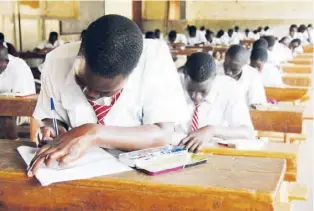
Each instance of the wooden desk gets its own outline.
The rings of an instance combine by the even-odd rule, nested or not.
[[[269,131],[287,133],[296,133],[301,134],[302,132],[303,118],[303,109],[294,110],[282,109],[280,107],[276,108],[278,109],[270,107],[265,110],[251,110],[250,113],[253,125],[254,125],[254,129],[258,131]],[[298,108],[297,106],[296,109]]]
[[[303,46],[304,53],[313,53],[313,45],[306,45],[308,46]]]
[[[231,148],[219,147],[212,147],[214,146],[207,147],[203,147],[202,152],[208,154],[220,155],[229,156],[244,156],[250,157],[273,158],[281,158],[286,159],[287,163],[287,170],[284,179],[286,181],[296,181],[298,169],[297,163],[299,151],[299,146],[294,144],[274,143],[269,142],[264,148],[260,150],[239,150]]]
[[[298,73],[300,74],[305,73],[307,74],[312,73],[312,65],[305,65],[297,64],[299,65],[291,64],[285,64],[287,65],[283,65],[282,68],[285,73]]]
[[[303,97],[308,93],[308,88],[306,87],[285,87],[281,88],[273,87],[265,87],[266,95],[268,99],[275,99],[279,101],[294,101],[299,100]]]
[[[203,50],[199,48],[187,48],[185,49],[179,49],[171,50],[172,55],[184,55],[189,56],[197,52],[201,52]]]
[[[290,207],[289,204],[278,203],[279,199],[286,201],[278,193],[282,188],[283,177],[286,170],[286,163],[284,159],[231,156],[210,156],[208,163],[180,171],[153,177],[134,171],[91,179],[56,184],[45,187],[41,187],[35,179],[27,178],[25,174],[25,165],[15,149],[23,143],[0,140],[0,208],[7,210],[87,210],[154,211],[171,211],[175,210],[196,211],[213,210],[230,211],[246,211],[250,210],[263,211],[279,211],[282,206]]]
[[[240,40],[240,44],[247,47],[251,47],[255,41],[256,40]]]
[[[304,54],[300,54],[295,57],[295,58],[300,59],[313,59],[314,55],[313,53],[302,53]]]
[[[284,84],[292,86],[298,86],[307,87],[311,86],[311,74],[286,74],[282,76],[282,77]]]
[[[290,63],[297,64],[308,65],[312,65],[313,63],[313,58],[295,58],[292,60],[288,62]]]
[[[34,111],[37,103],[37,99],[38,97],[39,96],[35,95],[34,96],[24,97],[6,97],[0,96],[0,116],[26,116],[31,117],[30,120],[31,120],[30,125],[30,139],[35,141],[36,137],[37,124],[36,122],[32,117]]]
[[[26,59],[45,59],[46,55],[46,53],[33,52],[32,50],[31,52],[29,51],[27,52],[19,52],[19,57],[25,60]]]

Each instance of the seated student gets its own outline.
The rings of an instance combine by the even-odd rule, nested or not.
[[[270,26],[265,26],[261,33],[261,36],[273,36],[274,35],[273,31],[268,27]]]
[[[290,43],[293,39],[299,38],[300,40],[300,36],[298,32],[298,28],[297,25],[293,24],[292,24],[289,29],[289,34],[287,36],[289,40]]]
[[[42,121],[43,126],[41,130],[45,140],[55,138],[51,117],[49,102],[50,98],[54,98],[56,110],[56,117],[59,122],[60,135],[56,144],[51,145],[47,151],[41,150],[38,154],[33,168],[28,171],[28,176],[32,177],[43,163],[49,164],[53,161],[63,164],[75,160],[84,155],[89,148],[93,147],[116,148],[124,150],[133,150],[166,145],[171,142],[175,124],[185,120],[187,114],[185,105],[184,94],[173,62],[168,48],[165,43],[154,40],[143,39],[141,31],[134,22],[122,16],[116,15],[105,15],[91,23],[87,29],[83,42],[71,43],[58,48],[47,55],[42,87],[34,114],[35,118]],[[81,43],[84,47],[84,55],[77,57],[77,56]],[[61,132],[66,132],[63,136]]]
[[[217,38],[215,38],[214,34],[215,33],[209,30],[206,30],[206,32],[205,36],[206,40],[207,40],[206,45],[216,45],[217,43]]]
[[[218,31],[216,36],[217,40],[219,40],[217,44],[218,46],[218,44],[221,45],[229,46],[229,40],[228,35],[224,32],[225,31],[221,29],[221,30]]]
[[[253,43],[253,47],[252,47],[253,49],[258,48],[263,48],[267,50],[268,48],[268,42],[263,38],[261,38],[257,40]]]
[[[299,39],[301,39],[301,44],[304,45],[308,45],[310,43],[310,39],[309,39],[310,37],[309,32],[306,26],[306,25],[303,24],[299,26],[298,31],[299,35]]]
[[[263,82],[264,86],[269,87],[280,87],[284,86],[284,85],[281,74],[280,75],[280,70],[275,66],[273,64],[267,63],[267,59],[268,55],[267,50],[263,48],[254,48],[251,53],[250,59],[250,63],[251,67],[256,68],[259,72]]]
[[[254,34],[252,32],[251,33],[249,29],[245,29],[245,32],[243,36],[242,35],[242,40],[254,40]]]
[[[235,36],[238,40],[242,40],[243,38],[243,34],[238,30],[240,30],[239,26],[235,26],[234,29],[233,36]]]
[[[186,101],[188,105],[189,120],[175,128],[176,132],[187,134],[185,138],[181,140],[180,145],[186,147],[189,151],[196,152],[204,144],[210,142],[213,137],[224,139],[253,139],[253,127],[250,116],[249,111],[244,98],[244,94],[239,84],[231,78],[226,76],[217,76],[216,71],[215,63],[212,56],[203,52],[199,52],[191,55],[188,59],[183,72],[180,76],[182,86],[185,90]]]
[[[280,63],[280,59],[278,54],[279,53],[275,51],[278,50],[274,48],[276,41],[274,36],[263,36],[262,38],[266,40],[268,44],[267,52],[268,54],[268,58],[267,62],[275,65],[279,65]]]
[[[230,45],[239,44],[240,42],[240,41],[237,35],[235,35],[233,29],[229,29],[227,33],[228,34],[229,44]]]
[[[39,52],[43,52],[47,53],[56,48],[64,44],[64,41],[59,39],[59,36],[57,32],[50,32],[48,41],[46,41],[38,45],[34,50],[35,51]]]
[[[299,39],[295,39],[291,41],[289,45],[289,47],[292,53],[293,58],[294,57],[300,54],[304,53],[303,48],[301,44],[301,40]]]
[[[310,43],[312,43],[313,45],[314,41],[314,29],[312,25],[313,24],[308,24],[307,28],[308,28],[309,39]]]
[[[283,58],[283,62],[287,62],[293,59],[293,57],[291,49],[289,47],[290,41],[289,43],[289,39],[288,37],[284,37],[279,41],[279,45],[281,49],[281,51]]]
[[[8,49],[8,53],[13,56],[17,57],[19,55],[16,49],[13,44],[10,43],[5,41],[5,37],[3,33],[0,33],[0,45],[1,45],[7,48]]]
[[[253,33],[253,39],[256,40],[260,39],[260,37],[261,37],[259,32],[257,31],[259,30],[254,30]]]
[[[265,91],[261,78],[257,70],[248,65],[249,59],[249,54],[248,50],[244,47],[240,45],[232,45],[228,50],[226,54],[223,66],[225,75],[229,76],[238,81],[244,91],[247,103],[250,107],[255,107],[255,105],[267,103]]]
[[[206,33],[206,30],[204,26],[201,26],[199,32],[200,30],[200,32],[204,37]]]
[[[176,48],[185,47],[183,46],[187,45],[187,40],[185,35],[183,34],[177,34],[177,32],[173,30],[169,32],[168,37],[168,45],[172,47],[172,48]]]
[[[2,45],[0,45],[0,93],[9,93],[32,94],[36,94],[34,78],[32,73],[29,67],[24,60],[17,57],[12,56],[8,53],[8,49]],[[18,135],[16,129],[16,117],[0,117],[0,131],[5,133],[3,138],[12,139],[17,139]]]
[[[187,44],[190,46],[205,45],[207,41],[204,35],[199,31],[197,29],[195,26],[189,26],[188,29],[188,31]]]
[[[155,35],[154,32],[150,31],[149,31],[145,33],[145,39],[155,39]]]

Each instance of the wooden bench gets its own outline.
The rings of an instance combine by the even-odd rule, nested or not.
[[[282,76],[282,77],[284,84],[292,86],[296,86],[309,87],[311,86],[311,74],[286,74]]]
[[[199,48],[187,48],[185,49],[179,49],[171,50],[172,55],[184,55],[189,56],[197,52],[201,52],[203,50]]]
[[[36,133],[38,128],[38,124],[35,119],[32,118],[32,116],[36,106],[38,97],[39,96],[35,95],[34,96],[24,97],[6,97],[0,96],[0,116],[15,116],[13,117],[20,116],[26,116],[30,117],[30,139],[35,141],[36,137]]]
[[[312,65],[313,63],[313,59],[311,58],[295,58],[292,60],[288,62],[291,63],[296,64],[307,65]]]
[[[307,46],[303,46],[304,53],[313,53],[313,45],[305,45]]]
[[[287,65],[283,65],[282,68],[285,73],[299,73],[299,74],[303,73],[307,74],[312,73],[312,65],[299,65],[289,64],[285,64]]]
[[[291,101],[291,102],[299,100],[303,98],[308,92],[308,87],[281,87],[283,88],[275,87],[265,87],[265,89],[266,95],[268,99],[275,99],[282,102]]]
[[[300,54],[295,57],[297,59],[313,59],[314,55],[313,53],[302,53],[304,54]]]
[[[261,211],[288,211],[291,207],[289,199],[301,199],[300,191],[294,193],[292,187],[296,190],[301,190],[294,182],[292,186],[282,181],[286,171],[286,163],[285,159],[235,156],[219,156],[215,155],[209,156],[208,163],[175,172],[157,176],[148,176],[137,171],[133,171],[90,179],[54,184],[47,187],[41,187],[35,178],[27,178],[25,174],[26,166],[24,162],[17,152],[16,148],[21,145],[25,145],[30,143],[0,140],[0,208],[4,210],[88,210],[153,211],[159,210],[166,211],[178,210],[193,211],[215,210],[242,211],[252,210]]]

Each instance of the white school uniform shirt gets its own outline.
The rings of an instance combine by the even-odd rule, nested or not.
[[[238,36],[239,35],[234,35],[230,38],[229,36],[229,45],[236,45],[240,44],[240,40]]]
[[[180,34],[178,33],[174,42],[175,43],[185,43],[183,44],[187,45],[187,39],[185,35],[184,34]],[[167,36],[167,41],[169,41],[169,39]]]
[[[198,30],[197,29],[196,36],[194,37],[189,37],[188,35],[187,40],[187,42],[189,46],[194,46],[195,44],[206,43],[207,43],[207,39],[206,39],[205,35],[204,35]]]
[[[227,33],[223,33],[225,34],[223,36],[219,38],[221,45],[229,46],[230,40],[230,39]]]
[[[255,38],[255,37],[254,33],[250,32],[249,33],[247,36],[244,32],[241,40],[254,40]]]
[[[58,47],[62,45],[64,45],[64,41],[59,39],[60,40],[55,41],[53,45],[47,41],[45,41],[39,44],[36,48],[41,49],[41,50],[46,48],[50,48],[50,49]]]
[[[271,64],[267,63],[265,63],[263,69],[261,73],[260,71],[260,75],[262,79],[263,85],[266,87],[283,87],[284,85],[282,78],[282,76],[279,69],[275,66]]]
[[[105,118],[105,124],[113,126],[130,127],[161,122],[169,122],[178,123],[187,118],[186,111],[184,95],[182,87],[178,78],[176,69],[167,45],[163,42],[151,39],[145,39],[142,55],[138,64],[129,77],[119,98],[113,106]],[[45,118],[51,118],[51,114],[49,100],[52,96],[54,100],[56,109],[56,118],[64,122],[71,127],[77,127],[87,123],[96,123],[97,119],[95,112],[83,93],[80,87],[76,84],[74,76],[74,71],[80,61],[77,56],[81,42],[75,42],[59,47],[47,55],[42,78],[42,86],[35,111],[33,115],[36,119],[41,120]],[[107,104],[108,98],[103,98],[103,104]]]
[[[213,126],[220,126],[231,127],[246,126],[253,129],[253,127],[250,116],[249,110],[246,104],[243,91],[237,82],[233,79],[227,76],[216,76],[211,89],[210,92],[205,99],[200,105],[198,111],[198,128],[210,125]],[[190,132],[192,119],[193,117],[195,106],[188,93],[185,90],[185,97],[188,108],[189,119],[176,127],[175,131],[179,133],[184,133],[186,134]],[[181,72],[180,76],[182,87],[186,90],[185,87],[184,76]]]
[[[35,84],[34,78],[30,68],[29,67],[24,60],[21,59],[17,57],[11,56],[13,55],[8,55],[9,61],[7,68],[0,74],[0,93],[13,93],[30,94],[34,94],[36,93]]]
[[[254,68],[253,68],[249,65],[244,65],[242,69],[242,74],[238,82],[240,84],[244,91],[247,102],[248,105],[259,104],[266,104],[267,100],[264,86],[262,80],[258,71]]]

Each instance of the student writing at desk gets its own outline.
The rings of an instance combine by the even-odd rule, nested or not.
[[[178,48],[185,47],[186,43],[187,45],[187,40],[185,35],[184,34],[180,34],[173,30],[169,32],[168,36],[167,40],[168,38],[168,45],[171,46],[169,47],[174,49]]]
[[[257,70],[253,68],[247,64],[249,60],[249,51],[242,46],[238,45],[233,45],[228,49],[223,66],[224,71],[225,75],[229,76],[238,81],[242,88],[245,94],[246,99],[249,106],[254,107],[259,104],[263,104],[267,103],[265,91],[262,80]]]
[[[34,50],[34,51],[38,52],[47,53],[56,48],[64,44],[64,41],[59,39],[59,36],[57,32],[50,32],[48,41],[46,41],[38,45]]]
[[[233,79],[227,76],[217,76],[215,62],[212,56],[202,52],[193,54],[189,57],[182,73],[180,73],[181,84],[185,90],[186,101],[188,105],[189,112],[189,119],[181,125],[176,128],[176,132],[182,132],[188,135],[179,143],[191,151],[197,151],[200,146],[204,143],[210,142],[213,136],[224,139],[253,139],[253,128],[248,108],[244,96],[244,94],[239,84]]]
[[[0,94],[6,93],[6,94],[10,93],[15,94],[13,93],[26,94],[36,94],[34,78],[31,71],[29,67],[24,60],[21,59],[8,54],[8,49],[2,45],[0,45]],[[11,139],[17,139],[18,137],[16,126],[16,117],[0,117],[0,131],[4,132],[4,138]]]
[[[50,97],[54,98],[56,109],[56,118],[63,123],[59,124],[60,132],[65,132],[69,126],[73,128],[56,139],[56,144],[39,152],[33,168],[29,169],[28,176],[33,176],[39,166],[45,162],[49,166],[53,160],[58,160],[61,164],[73,161],[84,155],[87,149],[94,146],[132,150],[160,146],[170,143],[175,124],[181,122],[187,114],[183,92],[178,76],[167,45],[155,40],[143,40],[141,31],[135,23],[124,17],[116,15],[107,15],[96,20],[88,27],[83,40],[83,57],[76,57],[80,47],[80,43],[73,43],[60,47],[47,55],[43,80],[42,88],[34,114],[35,118],[43,121],[42,131],[45,139],[54,139],[55,135],[51,126],[52,124],[49,102]]]

